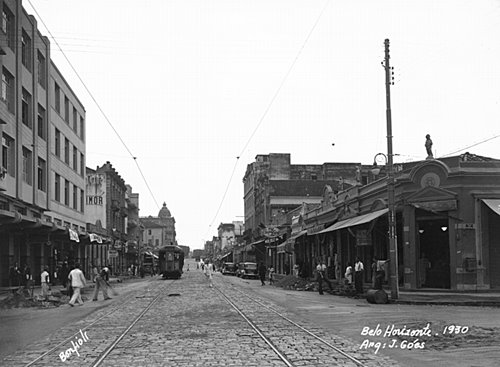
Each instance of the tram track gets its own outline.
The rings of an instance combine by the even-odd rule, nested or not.
[[[128,300],[113,307],[110,311],[105,313],[85,326],[80,328],[77,332],[73,332],[70,336],[64,336],[63,340],[58,343],[25,365],[27,367],[42,365],[55,365],[54,360],[60,360],[59,353],[64,346],[72,345],[74,340],[80,336],[83,340],[89,331],[96,327],[103,328],[103,321],[119,312],[123,312],[143,301],[148,301],[147,305],[143,306],[143,310],[133,320],[128,326],[122,327],[116,325],[111,329],[118,329],[123,330],[105,350],[99,354],[98,358],[95,359],[91,366],[99,366],[112,351],[120,341],[128,332],[147,312],[155,303],[175,281],[171,281],[156,291],[154,295],[150,294],[149,284],[153,281],[148,282],[148,289],[139,291],[137,296],[133,296],[135,291],[131,291],[131,295]],[[84,354],[83,350],[79,350],[79,355]]]
[[[314,352],[309,356],[298,357],[293,350],[294,349],[280,343],[280,333],[276,333],[273,329],[277,329],[296,335],[295,339],[300,339],[305,342],[310,343],[320,344],[319,350],[328,350],[335,353],[340,356],[332,363],[343,365],[347,362],[359,367],[366,367],[367,365],[359,359],[351,355],[340,347],[334,345],[324,337],[292,320],[285,315],[235,287],[232,283],[231,285],[222,290],[217,286],[216,289],[224,300],[240,315],[276,354],[281,361],[288,367],[293,367],[297,365],[303,365],[307,361],[317,364],[331,366],[332,361],[323,361],[314,356]],[[287,323],[295,329],[295,332],[283,326],[276,325],[276,321],[270,323],[270,313],[274,317]],[[257,305],[257,308],[252,307],[247,303],[240,301],[235,301],[238,297],[250,300],[252,305]],[[228,290],[234,291],[233,295],[228,295]],[[299,336],[300,334],[307,335],[307,337]]]

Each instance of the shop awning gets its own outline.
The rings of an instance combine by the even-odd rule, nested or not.
[[[294,240],[299,237],[307,233],[307,230],[303,230],[301,231],[294,234],[292,234],[291,238],[290,236],[290,240]]]
[[[318,233],[325,233],[341,229],[359,225],[367,223],[387,213],[389,209],[383,209],[374,212],[347,219],[336,223],[320,232]]]
[[[500,215],[500,199],[482,199],[483,202],[491,209],[497,214]]]

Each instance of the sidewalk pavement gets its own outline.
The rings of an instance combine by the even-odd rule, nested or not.
[[[500,307],[500,290],[494,291],[469,292],[428,290],[429,291],[399,291],[399,299],[389,302],[398,304],[427,305],[443,305],[466,306],[485,306]]]
[[[8,297],[10,293],[15,293],[19,287],[0,287],[0,301],[4,300]],[[94,290],[95,284],[91,280],[87,280],[87,284],[83,289],[84,294],[86,295],[90,294],[91,296]],[[125,276],[119,276],[115,277],[110,277],[109,283],[120,283],[124,281],[128,280],[135,277]],[[51,291],[63,292],[67,289],[58,284],[58,285],[51,285]],[[36,284],[33,288],[33,297],[41,295],[41,286]]]
[[[389,297],[389,303],[394,304],[427,305],[450,305],[459,306],[500,307],[500,290],[489,290],[476,292],[472,291],[464,292],[466,291],[439,290],[407,291],[399,291],[399,298],[396,300],[390,300],[390,290],[386,289],[385,290]],[[11,291],[7,289],[9,287],[2,287],[0,290],[0,301],[6,299]],[[111,277],[109,283],[118,283],[130,279],[130,277]],[[87,281],[87,285],[84,289],[85,294],[89,294],[93,291],[94,285],[93,281]],[[34,286],[34,296],[41,294],[41,286]],[[64,289],[59,285],[50,287],[54,290],[60,291]]]

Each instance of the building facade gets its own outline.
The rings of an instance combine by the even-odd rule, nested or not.
[[[170,210],[167,207],[165,202],[160,210],[157,217],[150,216],[146,217],[140,217],[140,224],[144,227],[143,240],[144,248],[149,251],[153,251],[157,253],[159,249],[170,244],[177,245],[175,226],[175,219],[171,214]]]
[[[500,258],[499,230],[500,226],[500,160],[465,153],[459,156],[408,163],[398,165],[395,180],[396,238],[399,270],[397,276],[399,286],[406,289],[436,288],[440,289],[473,290],[500,288],[500,271],[498,265]],[[319,259],[326,261],[333,278],[342,279],[346,265],[359,256],[369,270],[372,259],[389,260],[387,177],[383,177],[366,185],[356,186],[332,196],[325,196],[320,208],[304,213],[293,244],[295,255],[306,276],[310,276],[310,270]],[[372,282],[372,271],[364,271],[365,282]],[[386,281],[390,280],[387,268]]]
[[[16,266],[29,268],[33,278],[36,282],[43,266],[49,266],[51,273],[65,261],[71,265],[85,260],[85,251],[79,239],[85,235],[84,201],[85,197],[85,109],[50,58],[50,41],[38,31],[36,19],[25,12],[21,1],[5,0],[0,2],[2,8],[0,64],[2,75],[2,85],[0,99],[0,134],[2,138],[0,185],[0,281],[2,285],[10,284],[8,273],[10,268]]]

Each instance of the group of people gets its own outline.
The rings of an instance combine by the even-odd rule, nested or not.
[[[359,257],[357,257],[353,267],[352,262],[348,262],[344,275],[346,285],[350,286],[354,285],[354,288],[357,294],[363,294],[365,289],[363,289],[365,266]],[[382,289],[382,287],[385,277],[388,260],[383,260],[373,259],[372,268],[372,287],[375,289]],[[323,282],[327,282],[326,283],[332,291],[332,285],[327,275],[327,267],[323,261],[321,261],[317,264],[316,271],[316,279],[318,283],[318,288],[319,294],[323,294]]]
[[[83,301],[81,297],[81,289],[86,286],[86,279],[83,272],[80,268],[80,264],[76,263],[74,269],[70,271],[68,277],[69,285],[68,287],[71,293],[71,298],[68,304],[73,307],[77,303],[83,306]],[[102,290],[104,301],[112,298],[108,296],[109,276],[110,271],[108,267],[103,267],[99,272],[97,266],[93,265],[93,280],[95,283],[94,291],[92,300],[97,302],[99,293]]]
[[[261,285],[263,286],[265,285],[266,275],[267,275],[269,280],[269,284],[272,285],[274,282],[274,275],[275,271],[273,267],[269,265],[269,268],[266,268],[265,264],[261,261],[260,264],[258,268],[259,279],[261,280]]]

